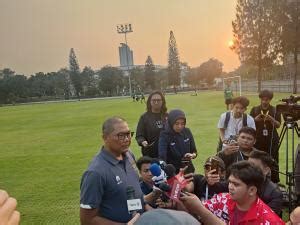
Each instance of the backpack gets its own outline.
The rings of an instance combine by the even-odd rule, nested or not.
[[[224,129],[227,129],[231,114],[231,112],[229,111],[227,112],[226,113],[224,124]],[[243,122],[243,127],[247,126],[247,114],[244,113],[242,117],[243,119],[242,124]],[[222,150],[222,146],[223,144],[220,137],[219,138],[218,146],[217,148],[217,152],[221,151]]]

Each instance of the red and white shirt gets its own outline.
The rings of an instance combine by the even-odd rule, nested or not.
[[[236,202],[232,200],[229,193],[220,193],[208,200],[203,202],[204,206],[208,209],[218,217],[228,224],[235,225],[284,225],[285,223],[258,197],[249,210],[244,214],[242,218],[237,221],[237,217],[238,217],[236,209]]]

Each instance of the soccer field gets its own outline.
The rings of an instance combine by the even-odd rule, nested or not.
[[[21,213],[21,224],[51,224],[55,225],[62,224],[79,224],[79,187],[81,176],[92,158],[98,152],[102,142],[100,128],[102,122],[107,118],[114,115],[119,115],[127,120],[132,131],[135,131],[139,117],[145,110],[146,104],[134,102],[129,98],[118,99],[82,101],[0,107],[0,189],[4,189],[18,200],[18,209]],[[193,96],[189,93],[166,96],[168,110],[178,108],[182,109],[186,113],[187,125],[191,130],[194,136],[198,152],[198,156],[194,162],[197,172],[202,173],[203,162],[208,156],[215,154],[218,138],[217,124],[220,114],[226,110],[222,92],[205,91],[198,93],[198,96]],[[280,152],[280,168],[283,172],[285,166],[285,142],[283,142]],[[257,95],[248,95],[250,102],[247,112],[255,105],[259,103]],[[131,148],[137,159],[141,154],[135,140],[133,138]],[[290,94],[276,94],[272,102],[273,105],[279,104],[278,100]],[[286,178],[281,177],[283,184]]]

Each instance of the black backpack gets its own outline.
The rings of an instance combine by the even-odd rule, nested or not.
[[[226,113],[224,124],[224,129],[227,129],[231,114],[231,112],[229,111],[227,112]],[[242,118],[243,118],[242,124],[243,122],[243,127],[247,126],[247,114],[244,113]],[[222,146],[223,144],[220,137],[219,138],[218,146],[217,148],[217,152],[221,151],[222,150]]]

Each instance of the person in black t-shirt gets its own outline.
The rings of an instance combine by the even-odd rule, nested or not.
[[[196,174],[194,176],[193,182],[189,183],[189,184],[186,189],[189,192],[194,193],[197,197],[203,201],[203,200],[207,200],[214,196],[216,194],[218,194],[224,192],[228,192],[228,182],[225,181],[225,177],[226,173],[225,169],[225,165],[222,159],[217,156],[212,156],[208,158],[207,159],[204,164],[204,175]],[[218,171],[215,170],[217,169],[212,169],[212,161],[214,160],[218,162]]]
[[[256,127],[256,139],[255,148],[261,150],[270,154],[275,160],[278,165],[279,159],[278,155],[279,149],[279,136],[277,130],[280,126],[281,122],[281,114],[276,112],[276,109],[270,103],[273,97],[273,92],[268,90],[264,90],[260,92],[259,97],[261,101],[261,104],[251,109],[250,115],[254,118]],[[279,176],[278,172],[279,168],[277,165],[272,172],[271,180],[275,183],[279,183]]]
[[[140,118],[137,126],[136,133],[136,139],[137,143],[141,146],[142,150],[142,156],[148,156],[154,158],[158,158],[158,143],[160,132],[164,129],[166,121],[167,115],[167,110],[165,98],[163,94],[159,91],[155,91],[148,96],[147,103],[147,111]]]

